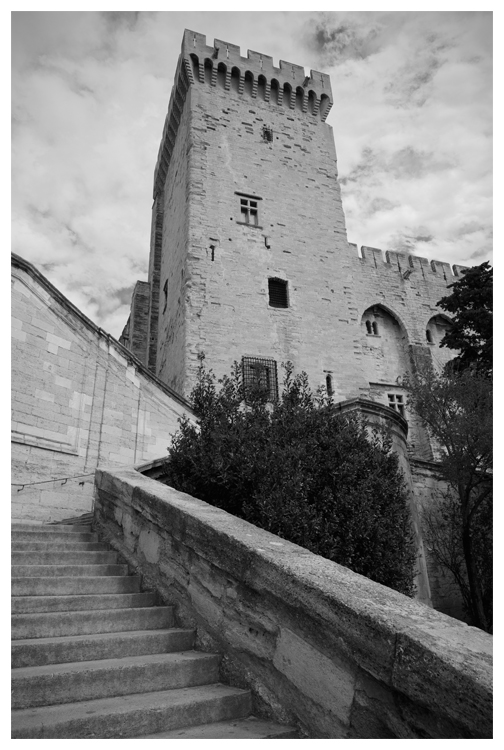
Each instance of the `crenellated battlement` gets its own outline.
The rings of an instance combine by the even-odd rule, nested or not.
[[[360,259],[365,263],[373,263],[377,268],[380,263],[393,269],[395,268],[406,280],[414,271],[419,271],[424,278],[435,277],[439,278],[442,277],[451,283],[459,278],[467,267],[456,264],[452,266],[449,263],[435,260],[430,260],[424,257],[412,254],[392,251],[386,251],[385,253],[380,249],[367,246],[361,246],[360,253]],[[358,246],[354,243],[349,243],[355,250],[358,255]]]
[[[305,76],[305,70],[303,66],[280,60],[279,67],[275,67],[271,56],[249,50],[246,57],[241,56],[239,46],[215,38],[213,47],[206,45],[206,36],[189,30],[185,30],[182,45],[182,57],[190,59],[193,67],[194,79],[202,83],[206,81],[212,85],[217,85],[220,73],[226,90],[231,88],[235,76],[237,88],[241,94],[248,88],[252,98],[261,98],[283,105],[286,98],[289,108],[316,115],[325,120],[333,103],[330,75],[311,70],[309,76]]]
[[[162,189],[173,149],[187,92],[190,86],[204,86],[215,87],[257,100],[261,100],[310,118],[325,121],[333,103],[331,85],[329,75],[311,70],[309,76],[305,76],[304,67],[281,60],[276,68],[271,56],[248,50],[246,59],[241,56],[239,46],[215,38],[213,47],[206,45],[206,36],[186,29],[184,34],[159,151],[154,177],[154,197]]]

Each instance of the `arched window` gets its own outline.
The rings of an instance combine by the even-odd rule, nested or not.
[[[288,109],[290,109],[291,98],[292,88],[289,83],[285,83],[283,87],[283,106]]]
[[[278,104],[279,92],[279,83],[276,79],[272,79],[271,84],[271,102],[277,104]]]
[[[266,92],[266,79],[263,75],[259,75],[258,80],[257,98],[264,100],[265,100]]]
[[[314,113],[316,101],[316,95],[314,91],[310,90],[308,94],[308,113],[313,115]]]
[[[218,63],[217,78],[217,87],[224,89],[225,85],[227,69],[226,65],[222,62]]]
[[[245,74],[244,87],[244,93],[249,94],[247,95],[252,96],[253,86],[253,76],[251,72],[246,70]]]
[[[432,344],[433,342],[432,338],[432,334],[430,330],[428,328],[426,331],[426,338],[428,343]]]
[[[366,320],[365,323],[366,328],[367,332],[368,335],[372,335],[372,325],[370,320]]]
[[[239,92],[240,75],[240,71],[237,67],[233,67],[232,69],[231,76],[231,90],[237,93]]]
[[[204,63],[205,81],[205,83],[211,84],[213,65],[211,60],[207,58]]]
[[[296,94],[295,109],[298,111],[302,112],[303,108],[304,95],[304,91],[302,87],[297,87],[296,90]]]
[[[372,331],[374,335],[378,335],[378,325],[376,321],[373,321],[372,324]]]

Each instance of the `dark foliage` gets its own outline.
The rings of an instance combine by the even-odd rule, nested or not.
[[[493,464],[492,441],[492,381],[477,371],[466,369],[459,372],[447,370],[441,375],[426,366],[422,371],[418,370],[413,377],[405,378],[404,385],[408,389],[409,401],[432,437],[437,448],[437,460],[440,472],[451,488],[451,495],[440,502],[438,510],[431,512],[427,522],[430,529],[429,534],[434,553],[440,564],[452,573],[459,586],[469,616],[473,624],[487,631],[492,630],[492,474]]]
[[[305,373],[294,377],[291,366],[287,364],[282,398],[277,402],[269,405],[260,387],[248,392],[245,406],[240,368],[236,364],[233,376],[222,378],[219,388],[214,377],[201,363],[198,383],[192,394],[193,407],[198,418],[198,426],[182,420],[164,469],[163,481],[372,579],[408,595],[412,595],[415,557],[403,479],[388,437],[375,431],[371,435],[357,419],[341,416],[329,398],[310,390]]]
[[[457,356],[449,363],[449,367],[459,372],[468,368],[478,371],[480,375],[490,376],[492,372],[493,340],[493,268],[486,262],[480,265],[467,269],[461,279],[448,287],[452,291],[450,295],[442,298],[437,305],[453,315],[452,326],[443,338],[441,345],[458,351]]]

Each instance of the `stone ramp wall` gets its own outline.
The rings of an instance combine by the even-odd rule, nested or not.
[[[95,524],[103,535],[166,601],[176,603],[180,624],[197,628],[199,646],[223,653],[223,676],[235,685],[252,687],[256,703],[255,710],[269,713],[279,720],[296,724],[308,738],[490,738],[492,733],[491,636],[442,614],[190,496],[163,485],[129,468],[96,472]]]
[[[137,464],[166,454],[172,435],[178,430],[178,418],[184,414],[192,415],[189,404],[157,379],[125,348],[86,317],[31,265],[18,256],[12,256],[12,518],[26,521],[57,521],[92,509],[94,471],[96,467]]]

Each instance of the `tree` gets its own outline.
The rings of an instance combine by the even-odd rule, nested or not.
[[[492,358],[493,336],[492,332],[493,310],[493,270],[487,261],[481,265],[470,268],[463,272],[462,278],[449,286],[452,291],[450,295],[442,298],[437,305],[453,315],[452,326],[447,332],[441,342],[441,346],[456,350],[460,353],[448,364],[457,372],[471,367],[487,377],[492,375]]]
[[[438,562],[455,576],[472,623],[490,633],[492,626],[491,521],[492,507],[492,381],[475,369],[449,370],[437,375],[432,368],[426,367],[405,380],[410,404],[420,417],[437,446],[440,473],[452,490],[452,495],[445,498],[427,519],[427,530]]]
[[[329,396],[310,391],[305,373],[294,377],[291,365],[287,365],[282,397],[273,404],[267,402],[267,394],[259,382],[245,393],[240,368],[236,363],[233,373],[217,383],[212,373],[206,370],[202,361],[192,401],[199,425],[182,419],[164,468],[163,481],[355,571],[408,595],[413,593],[415,553],[404,481],[388,437],[376,431],[370,435],[358,419],[340,415]]]

